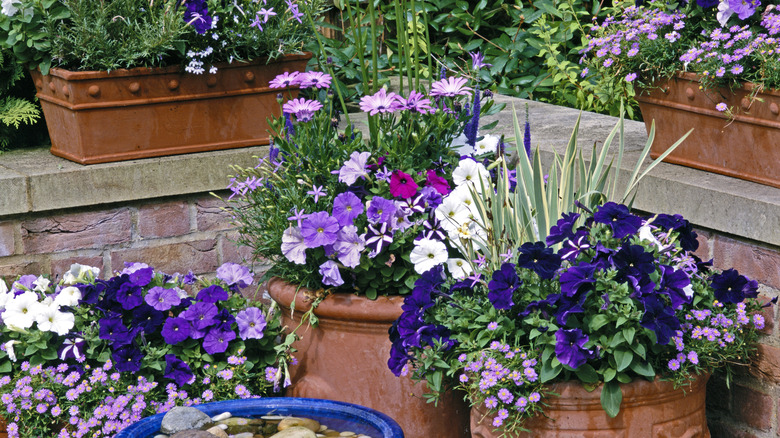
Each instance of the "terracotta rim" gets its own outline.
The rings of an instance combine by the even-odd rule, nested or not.
[[[341,293],[334,293],[327,296],[318,306],[314,313],[319,317],[340,320],[353,320],[356,313],[364,315],[360,318],[365,321],[391,323],[400,317],[402,313],[401,306],[404,300],[404,296],[380,296],[375,301],[355,294]],[[294,299],[296,311],[308,311],[311,307],[311,302],[305,299],[305,292],[312,292],[308,290],[287,282],[275,276],[267,282],[266,286],[270,296],[283,307],[289,310]]]

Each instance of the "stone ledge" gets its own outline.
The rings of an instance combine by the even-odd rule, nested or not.
[[[63,209],[221,190],[228,184],[229,164],[249,166],[256,164],[255,156],[267,154],[267,146],[238,149],[84,166],[51,155],[46,148],[7,152],[0,157],[0,222],[6,216]],[[780,246],[780,189],[671,164],[661,163],[640,184],[634,206],[643,211],[681,214],[697,226],[723,233],[764,243],[775,247]],[[580,112],[573,109],[497,95],[496,102],[508,104],[502,113],[492,118],[501,120],[493,133],[513,137],[512,106],[516,107],[519,119],[523,121],[525,104],[529,105],[533,147],[540,146],[544,162],[551,163],[553,150],[562,153]],[[578,139],[582,149],[588,152],[594,143],[601,145],[617,122],[616,118],[592,113],[582,112]],[[647,139],[644,123],[625,121],[626,151],[620,180],[625,181]]]
[[[47,148],[41,148],[12,151],[0,155],[0,192],[4,194],[0,199],[0,217],[10,215],[123,202],[220,190],[224,190],[229,182],[230,165],[235,164],[247,167],[256,165],[255,156],[267,155],[268,146],[253,147],[135,160],[113,163],[82,165],[51,155]]]

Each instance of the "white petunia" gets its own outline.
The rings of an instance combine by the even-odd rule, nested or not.
[[[11,17],[17,13],[19,9],[18,7],[14,6],[14,4],[21,5],[19,1],[13,0],[2,0],[1,7],[2,13],[10,17]]]
[[[640,240],[650,242],[660,248],[662,246],[660,241],[654,236],[651,229],[649,225],[644,225],[639,228],[639,236]]]
[[[485,166],[471,159],[463,159],[453,171],[452,175],[453,181],[457,187],[469,182],[477,193],[482,193],[483,187],[487,188],[491,186],[490,181],[490,175]]]
[[[683,291],[688,298],[692,298],[694,294],[693,286],[690,284],[689,284],[683,288]]]
[[[34,288],[33,290],[41,292],[45,292],[51,283],[50,280],[42,276],[40,276],[33,282]]]
[[[19,341],[15,340],[12,340],[8,341],[4,344],[4,348],[9,357],[11,361],[15,362],[18,360],[17,359],[14,348],[14,344],[19,343]]]
[[[442,205],[441,203],[435,210],[435,217],[439,220],[441,228],[447,232],[455,230],[464,223],[469,222],[470,210],[456,197],[448,196],[443,199]]]
[[[67,285],[72,285],[78,283],[86,283],[98,277],[99,273],[99,268],[73,263],[70,268],[63,276],[62,284]]]
[[[6,303],[6,307],[1,316],[7,327],[12,330],[20,331],[31,327],[39,310],[40,303],[36,294],[28,291],[16,296]]]
[[[460,155],[469,155],[473,154],[475,150],[472,146],[467,144],[468,139],[465,134],[460,134],[457,138],[453,139],[449,147],[453,150]]]
[[[480,155],[490,153],[496,153],[498,148],[499,138],[498,136],[491,135],[487,134],[480,141],[476,142],[475,147],[475,154]]]
[[[730,6],[729,0],[721,0],[718,6],[718,11],[716,17],[721,26],[725,27],[731,15],[735,12]]]
[[[73,286],[69,286],[62,289],[59,293],[54,300],[54,303],[60,306],[73,306],[77,305],[79,301],[82,297],[81,291],[77,288]]]
[[[75,319],[74,314],[59,311],[59,306],[55,304],[47,306],[42,306],[36,316],[36,320],[38,327],[41,331],[50,331],[62,336],[66,335],[74,327]]]
[[[465,260],[461,258],[451,258],[447,260],[447,266],[449,271],[453,278],[461,280],[472,274],[473,269],[470,263]]]
[[[283,232],[281,248],[283,255],[290,261],[297,264],[305,264],[306,260],[306,252],[307,247],[304,242],[304,240],[299,227],[289,227]]]
[[[410,255],[410,260],[414,265],[415,271],[420,274],[424,273],[430,269],[447,261],[447,248],[443,242],[436,240],[426,238],[415,241],[415,246]]]

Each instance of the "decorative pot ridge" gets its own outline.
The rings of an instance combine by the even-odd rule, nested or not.
[[[675,389],[672,382],[658,379],[653,381],[635,380],[628,384],[621,384],[623,395],[620,413],[612,419],[605,413],[600,403],[600,393],[599,389],[589,392],[577,381],[554,383],[550,390],[560,395],[550,395],[544,399],[544,414],[529,419],[522,425],[532,432],[516,434],[518,438],[570,438],[574,437],[607,438],[685,437],[690,438],[710,438],[710,433],[707,427],[705,408],[707,375],[698,377],[688,385]],[[493,418],[486,415],[484,406],[472,407],[471,426],[473,438],[498,438],[503,430],[496,431],[492,424]]]
[[[297,97],[298,88],[274,89],[267,86],[272,79],[283,72],[303,70],[311,54],[283,56],[265,65],[265,59],[219,65],[216,74],[195,75],[183,72],[180,67],[122,69],[111,71],[70,71],[54,68],[45,77],[38,71],[31,71],[50,134],[53,154],[82,164],[89,164],[268,144],[270,140],[266,118],[281,114],[276,94],[289,91],[289,98]]]
[[[356,313],[362,314],[365,321],[392,324],[402,313],[401,306],[404,300],[404,296],[381,296],[374,300],[354,294],[339,293],[328,295],[317,307],[313,313],[319,317],[338,320],[348,320],[353,318]],[[302,288],[274,276],[267,284],[268,289],[274,288],[291,303],[294,296],[295,302],[295,312],[306,312],[311,308],[312,302],[305,297],[312,291]]]
[[[657,158],[671,145],[693,128],[691,135],[674,151],[666,157],[664,161],[743,179],[780,188],[780,127],[780,90],[761,91],[753,84],[746,84],[741,88],[732,90],[725,88],[714,90],[701,90],[698,76],[692,73],[680,73],[665,81],[656,82],[653,86],[635,95],[649,133],[653,119],[656,123],[656,136],[650,154],[651,158]],[[732,109],[731,113],[717,111],[715,106],[722,102]]]

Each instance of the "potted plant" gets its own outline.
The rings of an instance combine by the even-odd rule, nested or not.
[[[8,437],[63,437],[92,435],[111,436],[143,417],[167,411],[176,406],[273,394],[283,388],[288,350],[276,347],[281,328],[278,311],[258,303],[249,303],[239,292],[254,281],[247,268],[228,263],[219,268],[215,280],[198,279],[192,275],[169,275],[157,272],[145,264],[134,262],[108,280],[97,279],[98,269],[75,264],[56,284],[42,276],[26,275],[13,282],[10,289],[0,280],[3,323],[0,327],[1,415],[6,422]]]
[[[304,14],[317,14],[321,4],[317,1],[226,2],[202,0],[150,2],[141,0],[122,0],[96,5],[86,0],[7,0],[0,15],[0,45],[12,51],[18,62],[30,68],[49,128],[53,154],[85,164],[248,146],[268,143],[266,117],[272,115],[277,91],[268,87],[269,81],[282,72],[302,69],[310,56],[300,54],[304,44],[314,31]]]
[[[704,409],[705,386],[709,373],[749,363],[763,322],[756,283],[731,270],[716,272],[692,253],[699,244],[690,224],[678,215],[636,216],[624,204],[604,201],[615,196],[608,176],[594,178],[604,190],[588,190],[586,185],[569,197],[571,183],[559,184],[575,174],[564,165],[553,168],[546,183],[539,164],[531,172],[523,153],[515,175],[504,168],[492,180],[487,175],[469,189],[466,201],[445,199],[436,213],[451,220],[442,230],[447,237],[446,264],[420,261],[421,268],[427,269],[405,301],[404,312],[391,330],[392,348],[388,365],[396,375],[409,374],[435,383],[434,391],[454,385],[466,391],[472,407],[471,428],[474,437],[513,436],[553,436],[588,433],[636,435],[709,436]],[[554,208],[538,202],[535,216],[529,207],[526,192],[552,201]],[[578,212],[549,215],[567,202]],[[469,239],[462,235],[463,226],[473,230]],[[580,166],[588,181],[593,173]]]
[[[622,2],[616,15],[594,25],[584,56],[606,96],[635,97],[646,123],[655,120],[659,125],[659,138],[652,154],[657,157],[662,149],[691,128],[697,130],[667,161],[749,180],[780,188],[780,170],[774,163],[780,162],[780,152],[775,146],[780,139],[776,118],[780,111],[777,89],[780,81],[776,74],[780,59],[776,50],[779,16],[775,5],[755,1],[697,0],[688,2]]]
[[[410,394],[422,394],[421,386],[396,379],[384,366],[382,357],[389,346],[386,335],[391,324],[400,314],[404,295],[409,293],[418,274],[408,256],[414,240],[427,232],[435,221],[432,212],[452,183],[448,172],[462,153],[497,148],[499,138],[477,135],[478,115],[492,110],[492,101],[469,86],[467,77],[449,76],[432,83],[430,91],[412,91],[405,98],[383,88],[361,99],[361,106],[378,134],[368,137],[351,125],[338,130],[339,104],[334,102],[330,76],[317,72],[281,76],[277,81],[309,81],[316,76],[318,87],[306,90],[307,96],[283,104],[284,117],[272,123],[275,131],[271,153],[252,168],[235,168],[229,206],[240,232],[239,242],[252,248],[255,257],[270,260],[268,291],[284,310],[285,323],[303,337],[293,344],[298,362],[292,369],[291,395],[347,401],[380,410],[397,420],[409,436],[463,436],[467,431],[465,409],[453,398],[444,401],[446,415],[439,415],[423,400]],[[295,329],[308,322],[317,326]]]

